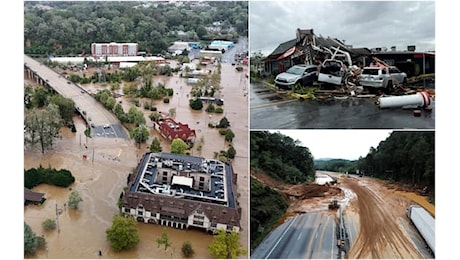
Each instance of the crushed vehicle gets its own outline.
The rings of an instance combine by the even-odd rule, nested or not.
[[[404,84],[407,82],[407,75],[405,72],[401,72],[398,68],[394,66],[390,66],[381,61],[377,59],[378,65],[376,63],[374,66],[364,67],[360,75],[360,84],[364,87],[377,88],[384,89],[388,93],[392,91],[395,85]]]
[[[311,86],[317,80],[318,76],[317,65],[311,65],[299,64],[291,67],[288,70],[277,75],[275,79],[275,86],[285,89],[292,89],[293,85],[299,84],[303,86]]]
[[[334,50],[334,54],[330,49],[324,48],[332,54],[332,57],[329,59],[325,59],[321,65],[318,77],[318,82],[326,83],[336,85],[341,85],[347,81],[346,79],[350,76],[349,69],[348,71],[348,66],[351,66],[352,62],[350,55],[348,52],[338,49],[340,48],[330,47]],[[339,56],[344,57],[345,61],[335,58]]]

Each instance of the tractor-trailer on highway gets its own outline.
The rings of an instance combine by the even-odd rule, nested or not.
[[[435,219],[422,207],[418,205],[410,205],[407,210],[407,214],[431,250],[434,256],[435,252]]]

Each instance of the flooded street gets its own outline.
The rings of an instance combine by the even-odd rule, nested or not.
[[[411,129],[435,129],[435,104],[434,99],[431,106],[432,112],[427,112],[422,110],[421,116],[417,117],[413,116],[413,109],[381,109],[375,104],[376,98],[364,98],[352,97],[342,100],[333,100],[326,103],[312,100],[307,100],[301,101],[288,98],[281,94],[274,92],[261,84],[251,83],[250,88],[251,99],[250,104],[251,129],[302,129],[306,128],[321,129]]]
[[[24,208],[24,220],[37,235],[44,235],[48,244],[48,250],[37,251],[36,255],[29,258],[96,258],[100,248],[103,252],[102,258],[182,258],[181,247],[184,241],[191,241],[195,253],[194,258],[211,258],[207,248],[214,238],[205,232],[198,230],[179,230],[158,225],[138,223],[140,242],[134,249],[121,252],[112,251],[104,233],[112,225],[112,217],[118,213],[117,201],[121,192],[126,185],[126,179],[129,173],[133,171],[142,155],[146,152],[154,136],[160,137],[163,152],[170,152],[170,143],[152,129],[149,140],[140,147],[131,140],[104,137],[86,138],[83,132],[87,124],[77,115],[75,121],[77,132],[73,133],[68,129],[61,130],[62,138],[56,140],[56,144],[43,155],[37,147],[33,149],[26,147],[24,151],[24,169],[42,166],[70,170],[77,181],[68,188],[61,188],[43,184],[33,188],[33,191],[45,193],[46,202],[40,206],[29,205]],[[248,82],[244,72],[237,72],[232,64],[222,64],[221,85],[221,98],[225,99],[223,114],[210,114],[204,111],[207,105],[200,111],[193,111],[189,106],[189,94],[191,87],[185,83],[186,79],[175,74],[171,77],[154,77],[154,84],[160,82],[165,84],[167,88],[173,88],[175,92],[168,105],[161,100],[155,101],[155,105],[159,111],[166,113],[171,108],[176,108],[176,115],[171,117],[177,122],[185,123],[197,131],[196,143],[205,140],[202,149],[198,151],[195,146],[192,151],[192,155],[213,159],[215,152],[228,149],[229,145],[216,129],[206,127],[210,121],[217,122],[225,115],[231,123],[230,129],[236,134],[232,144],[236,151],[236,156],[232,163],[234,172],[238,173],[237,189],[235,193],[242,208],[240,242],[248,251],[248,137],[248,127],[247,88]],[[71,189],[77,190],[83,199],[77,210],[63,208]],[[44,232],[40,224],[47,219],[56,219],[56,208],[63,212],[58,217],[59,231]],[[165,228],[173,245],[166,251],[157,247],[156,240]],[[147,126],[152,128],[153,124],[148,117],[152,111],[143,109],[141,104],[139,108],[146,117]],[[119,98],[126,112],[132,104],[124,98]],[[95,91],[100,86],[81,86],[88,91]],[[85,154],[87,159],[82,159]]]

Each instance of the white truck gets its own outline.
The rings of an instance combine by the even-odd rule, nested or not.
[[[407,215],[418,231],[425,241],[434,256],[435,254],[435,220],[432,215],[422,207],[418,205],[410,205],[407,209]]]

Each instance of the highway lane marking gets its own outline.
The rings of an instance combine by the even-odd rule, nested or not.
[[[278,245],[279,243],[283,238],[289,229],[297,218],[297,215],[291,222],[282,234],[281,236],[270,251],[265,258],[266,259],[271,255],[274,250]]]
[[[297,240],[301,240],[300,239],[302,235],[302,233],[300,233],[297,239]]]

